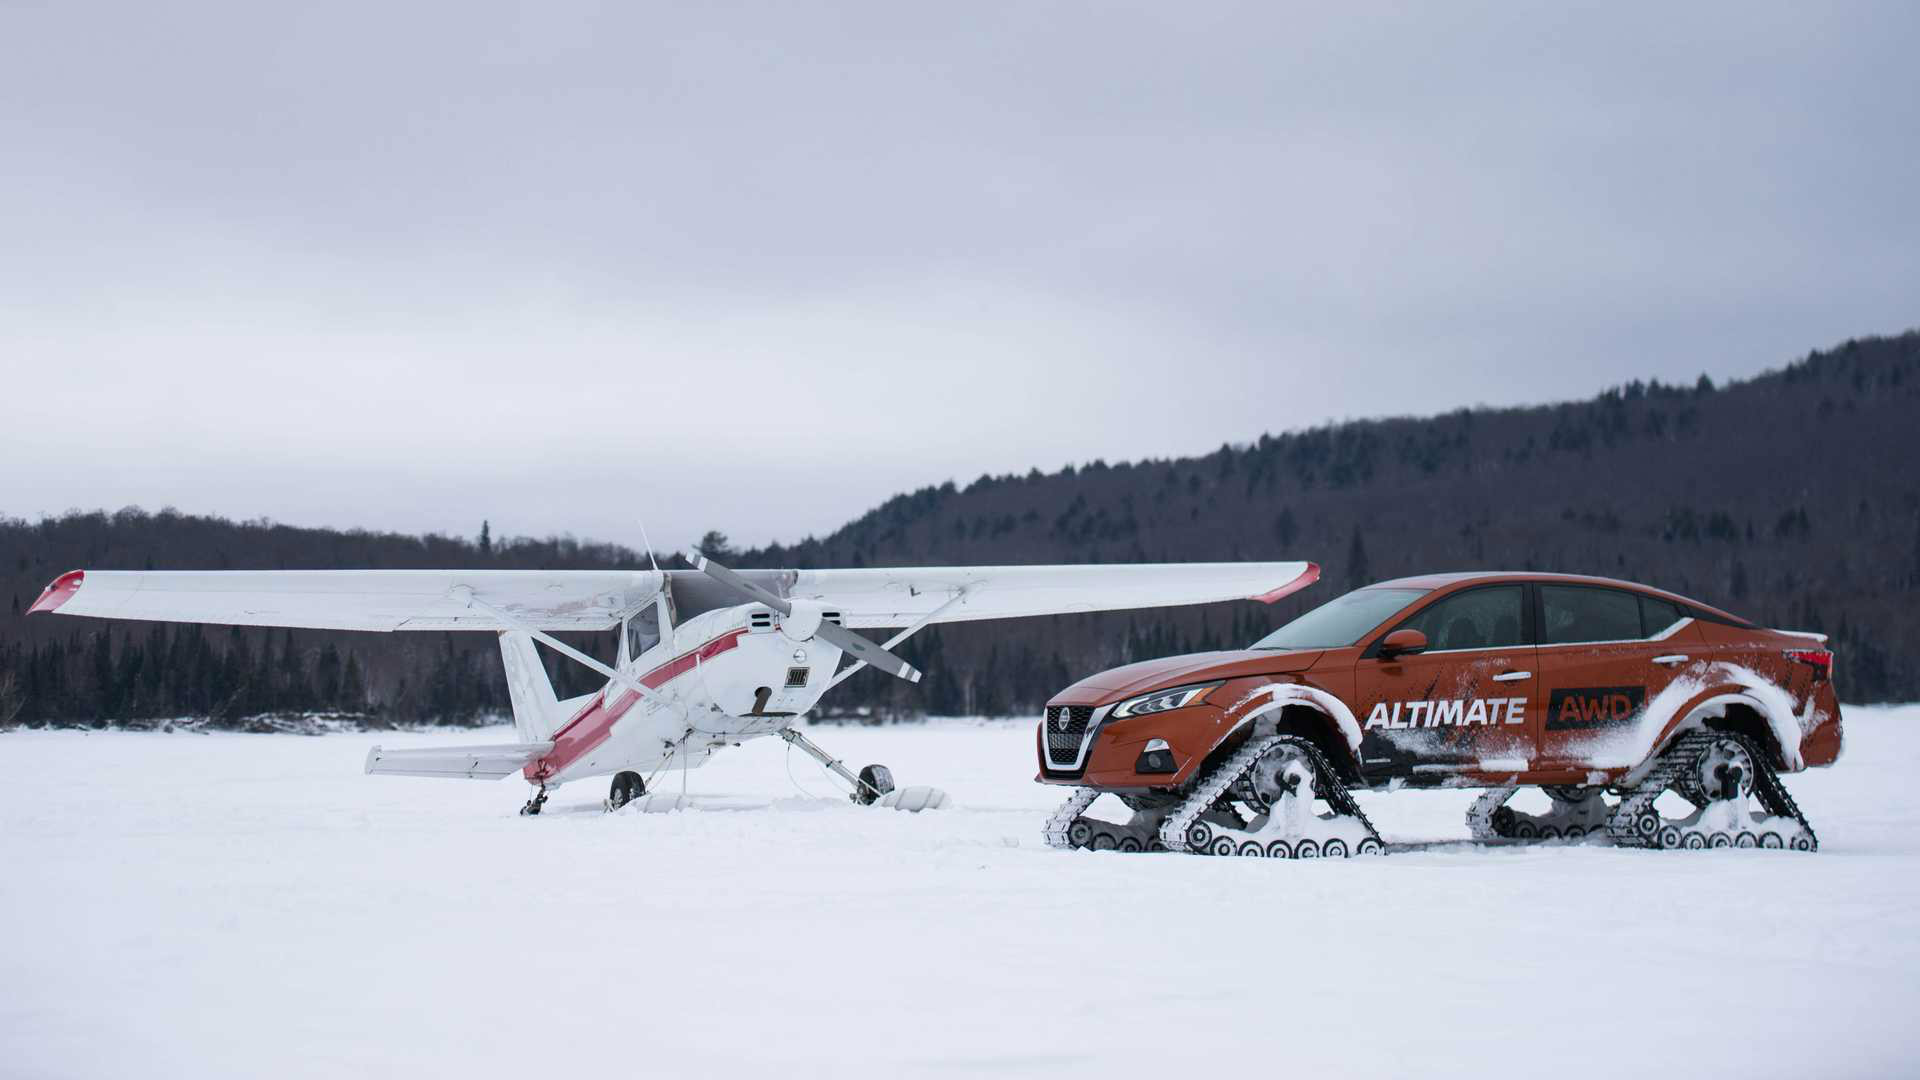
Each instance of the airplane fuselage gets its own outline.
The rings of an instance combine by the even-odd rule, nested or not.
[[[779,732],[814,706],[828,688],[843,652],[819,637],[796,641],[786,635],[781,616],[759,605],[749,604],[704,612],[668,629],[659,642],[622,664],[618,670],[655,692],[648,697],[613,679],[598,692],[565,702],[571,717],[553,732],[554,749],[525,768],[526,779],[555,787],[568,781],[629,771],[645,774],[665,766],[698,767],[718,748]]]

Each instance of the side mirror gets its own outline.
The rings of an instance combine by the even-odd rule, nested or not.
[[[1421,630],[1407,628],[1391,632],[1381,641],[1379,653],[1383,659],[1391,659],[1400,655],[1424,652],[1428,647],[1428,639]]]

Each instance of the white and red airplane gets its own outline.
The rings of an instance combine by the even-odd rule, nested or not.
[[[889,650],[925,626],[941,623],[1197,604],[1240,599],[1277,600],[1316,581],[1319,567],[1305,562],[1160,564],[732,571],[690,550],[693,570],[597,571],[445,570],[194,571],[70,571],[50,584],[29,611],[123,619],[362,631],[491,631],[499,636],[518,742],[487,746],[370,751],[367,773],[497,779],[519,771],[536,790],[521,813],[537,814],[550,791],[567,782],[611,774],[609,810],[645,796],[644,810],[682,806],[679,795],[647,794],[647,781],[665,769],[699,766],[720,747],[776,735],[809,754],[849,785],[854,801],[918,810],[945,804],[945,793],[926,786],[896,790],[885,766],[872,765],[855,774],[796,730],[796,722],[832,687],[867,665],[915,682],[921,674]],[[609,681],[596,693],[559,701],[538,655],[536,641],[596,671]],[[608,631],[621,630],[617,661],[609,666],[551,636],[561,631]],[[883,645],[853,631],[900,627]],[[836,672],[844,654],[855,662]]]

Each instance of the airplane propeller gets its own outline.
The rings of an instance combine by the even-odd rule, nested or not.
[[[783,629],[803,640],[808,637],[820,637],[870,666],[912,682],[919,682],[923,673],[896,655],[868,639],[837,624],[824,620],[820,604],[810,601],[790,602],[749,581],[734,571],[709,559],[697,550],[689,548],[685,556],[695,568],[749,600],[770,608],[784,617]]]

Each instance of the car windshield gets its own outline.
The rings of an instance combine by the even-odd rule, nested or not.
[[[1412,588],[1389,588],[1371,587],[1350,592],[1304,614],[1254,643],[1250,648],[1279,650],[1286,649],[1336,648],[1356,644],[1362,636],[1431,590]]]

